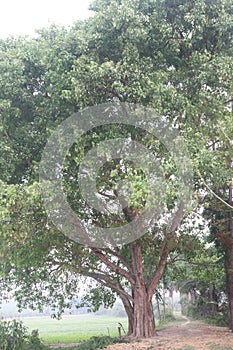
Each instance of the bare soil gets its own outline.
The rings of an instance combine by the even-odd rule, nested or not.
[[[157,337],[128,344],[117,344],[109,346],[106,350],[179,350],[233,350],[233,333],[226,328],[206,325],[186,320],[185,324],[175,325],[159,331]]]

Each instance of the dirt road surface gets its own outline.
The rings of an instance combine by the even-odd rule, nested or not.
[[[159,331],[157,337],[128,344],[117,344],[109,346],[106,350],[179,350],[233,350],[233,333],[226,328],[211,326],[198,323],[186,319],[185,323],[169,327]]]

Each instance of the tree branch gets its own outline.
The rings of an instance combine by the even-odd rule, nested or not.
[[[162,252],[161,250],[159,263],[156,270],[156,271],[154,275],[147,286],[149,300],[151,300],[153,296],[160,279],[164,271],[166,264],[168,255],[170,251],[168,243],[165,241],[163,245]]]
[[[132,267],[125,257],[109,248],[108,250],[110,253],[111,254],[116,257],[127,267],[128,271],[132,274],[133,272]]]
[[[213,191],[205,181],[201,174],[199,170],[197,168],[197,173],[201,179],[203,183],[210,192],[213,195],[224,204],[230,208],[233,209],[233,206],[229,204],[229,203],[224,200]]]
[[[119,274],[124,277],[133,285],[135,284],[135,280],[134,279],[130,274],[129,272],[122,268],[116,265],[110,261],[104,253],[100,250],[94,247],[90,249],[92,250],[92,252],[108,267],[117,274]]]
[[[104,286],[108,287],[115,290],[117,292],[128,300],[134,301],[133,300],[132,296],[125,291],[120,285],[112,280],[109,279],[108,276],[105,275],[100,273],[98,274],[94,272],[85,272],[85,274],[86,276],[94,279],[100,283]]]

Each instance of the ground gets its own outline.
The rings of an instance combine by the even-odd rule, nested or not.
[[[211,326],[187,320],[182,324],[169,327],[159,331],[157,337],[153,338],[149,340],[145,340],[128,344],[117,344],[109,346],[106,350],[179,350],[233,350],[233,333],[226,328]]]
[[[195,321],[191,321],[184,317],[184,323],[174,325],[158,331],[157,336],[148,340],[143,340],[126,344],[117,344],[107,347],[106,350],[233,350],[233,333],[227,328],[211,326]],[[67,350],[72,345],[78,345],[77,344],[61,344],[56,346],[56,348],[65,348],[67,345]]]

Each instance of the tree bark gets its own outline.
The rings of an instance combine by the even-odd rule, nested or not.
[[[125,297],[121,298],[128,318],[128,331],[127,336],[134,338],[147,338],[155,336],[156,334],[155,322],[152,303],[148,299],[148,295],[145,289],[141,287],[137,286],[136,290],[134,292],[134,297],[133,308],[130,303]]]
[[[161,321],[161,315],[160,306],[158,292],[156,295],[156,300],[158,315],[159,321]]]
[[[136,287],[134,301],[134,318],[133,331],[132,336],[135,338],[146,338],[155,336],[156,334],[155,322],[154,317],[152,303],[148,298],[148,295],[143,285]]]
[[[135,283],[131,287],[131,291],[132,299],[128,300],[125,296],[121,296],[122,301],[126,311],[128,318],[128,333],[127,335],[133,338],[147,338],[156,336],[156,331],[154,315],[152,302],[152,298],[154,293],[152,293],[151,283],[147,285],[144,278],[143,271],[143,260],[141,252],[141,246],[139,242],[135,242],[131,244],[132,264]],[[159,282],[161,276],[157,275],[156,278],[156,284],[154,279],[151,278],[150,283],[153,279],[153,287],[156,288]],[[162,276],[163,270],[160,266],[159,270]],[[165,267],[164,261],[162,258],[162,266]]]
[[[228,298],[229,312],[229,327],[233,332],[233,251],[232,253],[231,249],[227,249],[226,256],[226,282]]]
[[[216,293],[216,290],[215,285],[211,285],[209,289],[210,298],[211,302],[212,314],[214,317],[218,314],[219,310],[218,305],[218,297]]]
[[[230,242],[229,246],[226,246],[225,260],[226,274],[226,281],[228,298],[229,308],[229,326],[232,331],[233,331],[233,213],[231,209],[229,212],[229,242]],[[232,182],[230,186],[229,187],[229,194],[228,203],[233,206],[233,179]]]
[[[143,262],[141,250],[141,246],[139,242],[132,243],[132,257],[133,269],[135,277],[136,282],[133,290],[134,304],[134,327],[132,336],[136,338],[144,338],[151,337],[156,335],[155,323],[152,305],[152,297],[149,296],[146,286],[144,278],[142,260]]]
[[[131,303],[125,296],[121,296],[121,299],[127,315],[128,319],[128,329],[127,336],[131,336],[133,334],[134,326],[134,311]]]

